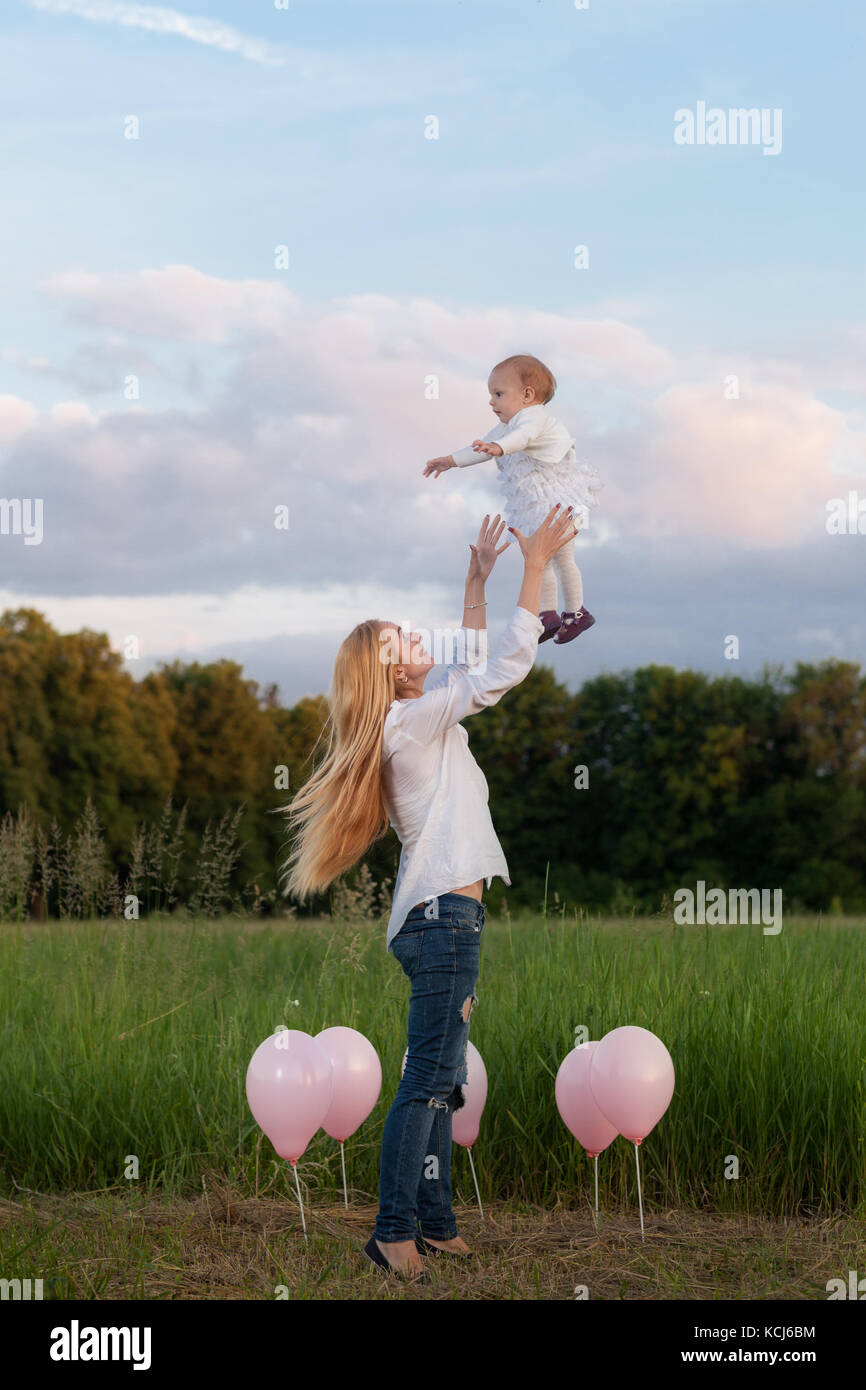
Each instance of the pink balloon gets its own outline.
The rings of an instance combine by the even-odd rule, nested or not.
[[[333,1068],[334,1083],[330,1106],[321,1127],[333,1138],[341,1142],[354,1133],[372,1111],[381,1093],[382,1074],[380,1060],[374,1047],[364,1035],[348,1026],[334,1026],[319,1033],[315,1038],[328,1054]]]
[[[464,1106],[454,1112],[452,1118],[452,1137],[454,1142],[470,1149],[478,1137],[481,1118],[486,1102],[488,1090],[488,1077],[482,1057],[472,1042],[467,1042],[467,1082],[463,1087],[465,1102]]]
[[[280,1157],[295,1164],[320,1126],[330,1106],[333,1086],[332,1065],[325,1049],[307,1033],[297,1030],[285,1029],[273,1034],[258,1047],[249,1064],[246,1076],[246,1091],[249,1107],[257,1123],[267,1135]]]
[[[674,1091],[675,1078],[672,1058],[662,1041],[650,1031],[638,1026],[626,1025],[613,1030],[604,1036],[593,1052],[589,1073],[590,1089],[600,1110],[625,1138],[639,1144],[654,1127],[668,1108]]]
[[[590,1156],[595,1157],[607,1148],[619,1132],[600,1110],[590,1090],[589,1073],[593,1055],[599,1044],[596,1040],[576,1045],[564,1058],[558,1070],[555,1082],[555,1094],[558,1110],[566,1126]]]
[[[464,1106],[452,1113],[452,1140],[470,1149],[478,1137],[481,1117],[486,1103],[488,1088],[488,1079],[485,1066],[479,1052],[472,1042],[467,1042],[467,1082],[463,1085]],[[409,1049],[404,1052],[401,1068],[401,1077],[404,1072]]]

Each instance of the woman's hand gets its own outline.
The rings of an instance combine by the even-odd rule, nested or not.
[[[487,513],[480,529],[476,544],[470,544],[472,555],[469,568],[469,578],[486,581],[494,566],[497,558],[512,542],[508,541],[497,550],[496,545],[501,536],[506,524],[498,513],[491,523]]]
[[[528,538],[514,527],[507,527],[517,541],[527,565],[536,564],[543,568],[557,551],[575,538],[579,529],[573,521],[571,506],[564,514],[559,511],[561,504],[557,504]]]

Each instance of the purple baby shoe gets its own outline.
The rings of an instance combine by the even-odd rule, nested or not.
[[[562,620],[561,614],[552,610],[544,610],[538,615],[544,626],[544,632],[538,637],[538,643],[540,644],[548,640],[554,636],[560,628]]]
[[[555,635],[554,640],[556,644],[563,644],[573,639],[595,623],[595,618],[582,606],[577,612],[563,612],[561,616],[561,625]]]

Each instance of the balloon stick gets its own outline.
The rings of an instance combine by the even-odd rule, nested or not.
[[[297,1171],[297,1166],[295,1162],[290,1160],[295,1178],[296,1185],[301,1217],[305,1243],[308,1243],[307,1236],[305,1219]]]
[[[346,1207],[348,1208],[348,1203],[346,1177],[344,1147],[344,1141],[341,1139],[340,1144],[341,1159],[344,1190],[344,1202]]]
[[[645,1240],[644,1229],[644,1224],[642,1206],[640,1174],[638,1148],[638,1140],[635,1144],[635,1152],[637,1172],[637,1177],[640,1217],[642,1240]]]
[[[596,1219],[598,1216],[599,1207],[598,1200],[598,1156],[597,1153],[594,1157],[595,1196],[595,1211]]]
[[[469,1145],[467,1149],[475,1187],[480,1213],[483,1219],[483,1211],[474,1164],[472,1156],[472,1149]]]

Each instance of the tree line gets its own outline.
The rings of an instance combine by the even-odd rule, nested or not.
[[[488,896],[494,908],[561,904],[595,909],[656,911],[678,886],[782,887],[787,910],[866,910],[866,680],[855,663],[834,661],[765,668],[760,678],[718,677],[657,665],[591,679],[573,693],[541,666],[499,703],[466,721],[471,747],[489,783],[491,812],[511,870],[512,887],[496,879]],[[118,914],[129,891],[141,900],[143,913],[158,909],[285,911],[276,873],[288,847],[286,821],[279,811],[307,777],[328,707],[323,695],[283,707],[276,686],[258,687],[234,661],[168,663],[136,681],[101,632],[58,633],[35,609],[19,608],[0,618],[0,916]],[[395,877],[400,845],[391,829],[368,854],[364,870],[385,890]],[[301,910],[328,911],[330,893]]]

